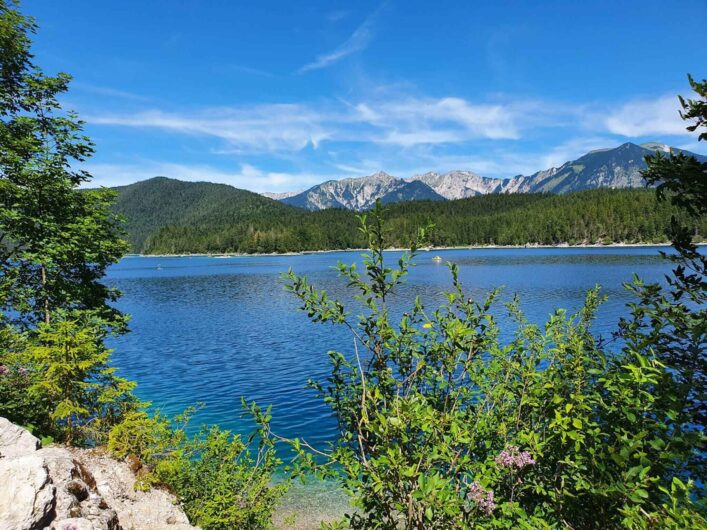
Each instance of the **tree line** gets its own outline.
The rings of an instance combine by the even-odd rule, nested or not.
[[[672,216],[680,213],[672,204],[658,201],[652,189],[597,189],[563,195],[545,194],[497,194],[450,201],[410,201],[386,206],[386,239],[391,246],[403,247],[414,237],[417,227],[434,225],[429,234],[429,244],[436,246],[559,244],[658,243],[667,242],[666,230]],[[204,200],[193,201],[190,206],[161,206],[157,199],[148,218],[126,198],[119,198],[117,210],[128,218],[128,232],[135,252],[152,254],[213,253],[277,253],[366,247],[366,241],[358,227],[358,214],[347,210],[333,209],[310,212],[291,207],[231,188],[241,200],[226,202],[219,200],[216,205]],[[159,182],[158,197],[174,197],[174,188],[190,188],[194,183]],[[702,241],[707,235],[707,222],[702,218],[690,221],[694,237]],[[213,197],[210,185],[203,184],[200,196]],[[182,214],[169,215],[172,210]]]

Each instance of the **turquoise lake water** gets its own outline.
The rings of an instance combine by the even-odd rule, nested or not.
[[[335,435],[335,424],[327,409],[306,386],[308,378],[323,380],[328,372],[327,351],[335,349],[348,354],[352,348],[351,338],[342,328],[310,323],[293,296],[285,291],[280,275],[290,267],[355,310],[356,306],[344,282],[331,267],[338,261],[360,263],[360,252],[334,252],[291,256],[205,257],[127,257],[109,271],[108,282],[124,292],[118,306],[132,317],[129,334],[113,341],[114,361],[123,375],[138,382],[137,395],[172,414],[198,401],[207,405],[196,417],[196,423],[214,423],[239,432],[247,432],[252,426],[241,416],[240,397],[273,406],[273,430],[286,437],[302,436],[315,446],[323,446]],[[660,280],[670,267],[654,247],[633,248],[592,248],[435,250],[420,254],[407,282],[390,301],[394,312],[403,313],[417,294],[427,306],[441,302],[441,293],[452,284],[447,266],[432,260],[435,255],[459,265],[461,278],[470,296],[478,298],[496,286],[505,286],[504,301],[517,294],[530,321],[541,323],[558,306],[574,311],[581,306],[586,290],[599,283],[609,299],[601,308],[595,330],[608,339],[631,297],[621,284],[631,280],[633,272],[650,281]],[[397,260],[398,252],[385,253],[392,266]],[[503,308],[499,305],[497,313],[503,326]]]

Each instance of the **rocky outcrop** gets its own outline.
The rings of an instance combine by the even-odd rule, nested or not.
[[[0,460],[0,528],[21,530],[43,528],[51,521],[55,503],[55,495],[56,489],[49,476],[47,466],[42,458],[34,455],[7,457]]]
[[[174,496],[163,490],[154,488],[148,491],[135,491],[135,474],[131,469],[129,463],[117,461],[100,449],[85,450],[79,449],[72,449],[73,454],[79,453],[83,461],[89,463],[91,472],[95,480],[97,490],[108,505],[116,510],[121,525],[124,530],[159,529],[176,530],[189,530],[193,529],[184,513],[176,504]]]
[[[41,445],[39,440],[26,430],[13,424],[5,418],[0,417],[0,458],[5,457],[5,458],[29,454],[39,449]]]
[[[0,417],[0,530],[193,530],[182,510],[177,506],[175,498],[166,492],[158,490],[139,492],[134,489],[135,478],[127,463],[116,461],[100,451],[54,446],[41,449],[40,441],[25,430]]]
[[[443,198],[425,184],[420,182],[408,182],[402,179],[394,177],[384,172],[379,172],[372,175],[358,178],[346,178],[339,180],[331,180],[318,185],[300,193],[280,199],[284,203],[309,210],[318,210],[330,208],[342,208],[360,211],[370,209],[375,203],[379,199],[386,203],[416,200],[443,200]]]

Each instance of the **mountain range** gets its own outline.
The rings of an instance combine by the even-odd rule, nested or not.
[[[444,200],[445,198],[439,194],[426,183],[419,181],[407,181],[390,175],[382,171],[369,176],[358,178],[347,178],[327,181],[301,193],[278,199],[287,204],[309,210],[319,210],[331,208],[343,208],[359,211],[369,209],[379,198],[383,203],[402,202],[413,200]]]
[[[573,161],[569,161],[560,166],[539,171],[529,176],[519,175],[507,179],[484,177],[469,171],[456,170],[445,173],[428,172],[405,179],[394,177],[382,171],[369,176],[326,181],[300,193],[262,194],[287,204],[312,211],[333,208],[341,208],[359,211],[369,209],[379,198],[383,203],[402,202],[420,200],[452,200],[497,193],[529,193],[540,192],[562,194],[597,188],[632,188],[645,186],[640,173],[646,166],[644,157],[657,151],[667,152],[680,150],[661,143],[652,142],[639,145],[628,142],[614,148],[594,150]],[[704,162],[707,157],[684,151]]]

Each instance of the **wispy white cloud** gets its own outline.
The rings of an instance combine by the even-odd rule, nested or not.
[[[102,163],[86,163],[81,167],[91,173],[95,178],[89,183],[89,187],[104,186],[110,187],[123,185],[157,176],[164,176],[185,181],[197,182],[201,181],[228,184],[242,189],[246,189],[258,192],[269,191],[287,191],[292,188],[313,185],[329,178],[324,175],[313,173],[295,173],[266,171],[250,164],[242,164],[230,171],[208,165],[199,165],[181,164],[147,160],[138,162],[124,164]]]
[[[669,96],[652,100],[632,101],[614,108],[585,105],[573,106],[545,101],[505,98],[491,103],[474,101],[457,97],[436,98],[388,94],[384,96],[357,102],[341,100],[324,100],[314,103],[264,104],[249,106],[210,108],[186,112],[170,112],[154,109],[131,113],[83,113],[88,124],[141,128],[155,128],[175,133],[218,138],[227,143],[226,147],[211,150],[222,153],[277,152],[297,152],[309,147],[317,148],[324,142],[349,142],[408,147],[427,145],[456,144],[477,140],[514,140],[527,139],[543,129],[569,130],[577,137],[583,131],[589,145],[595,137],[603,139],[608,135],[629,138],[668,135],[687,135],[684,124],[677,113],[677,106]]]
[[[685,124],[679,116],[679,103],[677,97],[672,95],[668,95],[654,99],[645,99],[630,101],[611,111],[605,119],[604,124],[608,132],[631,138],[633,137],[667,135],[686,135]]]
[[[476,104],[457,97],[447,97],[439,99],[421,98],[396,99],[377,103],[363,103],[356,106],[361,120],[388,130],[379,141],[401,145],[414,145],[424,143],[446,143],[467,140],[472,138],[515,139],[519,137],[520,116],[522,109],[516,105],[488,104]]]
[[[450,144],[477,139],[518,139],[523,128],[537,125],[527,113],[528,105],[508,104],[478,104],[459,98],[408,98],[381,100],[351,104],[329,101],[316,104],[268,104],[245,107],[214,108],[185,113],[169,112],[156,109],[132,113],[85,113],[84,117],[88,124],[138,128],[155,128],[174,133],[214,137],[226,142],[227,148],[213,149],[218,153],[295,152],[310,147],[317,148],[324,142],[352,142],[409,147],[428,144]]]
[[[86,115],[85,120],[92,124],[144,128],[156,128],[177,133],[215,137],[221,139],[238,148],[254,151],[300,150],[309,145],[316,146],[330,134],[323,128],[324,120],[319,112],[301,105],[292,104],[257,105],[249,108],[229,108],[209,109],[194,113],[171,113],[158,110],[150,110],[132,114],[100,114]]]
[[[373,26],[381,10],[386,5],[384,3],[370,15],[363,22],[351,35],[348,39],[332,51],[319,55],[311,62],[306,64],[299,69],[297,73],[304,73],[310,71],[328,67],[346,57],[350,55],[366,48],[372,40],[374,32]],[[334,18],[334,21],[339,19]]]
[[[371,174],[380,169],[402,177],[427,171],[470,170],[486,176],[505,177],[556,167],[593,149],[616,146],[625,141],[662,140],[664,135],[683,135],[674,139],[673,145],[686,146],[690,138],[677,114],[677,104],[669,97],[628,101],[614,106],[603,103],[571,104],[498,95],[490,99],[476,100],[450,96],[437,98],[421,96],[408,86],[388,90],[372,91],[359,100],[323,99],[312,102],[207,108],[184,111],[167,111],[157,108],[137,112],[83,113],[88,125],[127,128],[158,129],[166,133],[198,137],[204,141],[195,142],[207,157],[204,165],[182,165],[173,163],[143,162],[98,167],[99,182],[113,184],[131,182],[160,174],[181,179],[222,182],[257,191],[284,191],[304,188],[328,179]],[[178,152],[169,161],[180,161]],[[286,171],[270,171],[273,166]]]
[[[81,91],[108,97],[136,101],[141,101],[143,102],[148,101],[152,98],[138,94],[109,87],[100,86],[79,82],[75,82],[70,86]]]
[[[368,175],[382,169],[393,175],[405,178],[433,171],[442,173],[454,170],[470,171],[488,177],[505,178],[521,174],[530,175],[538,171],[559,166],[566,162],[576,159],[594,149],[615,147],[621,143],[617,139],[605,136],[592,136],[588,137],[577,137],[548,147],[530,148],[526,147],[522,148],[515,143],[498,146],[489,145],[483,149],[477,148],[464,152],[450,153],[440,152],[436,149],[397,150],[394,158],[385,162],[368,159],[357,160],[352,159],[347,162],[333,164],[334,167],[353,176]]]

